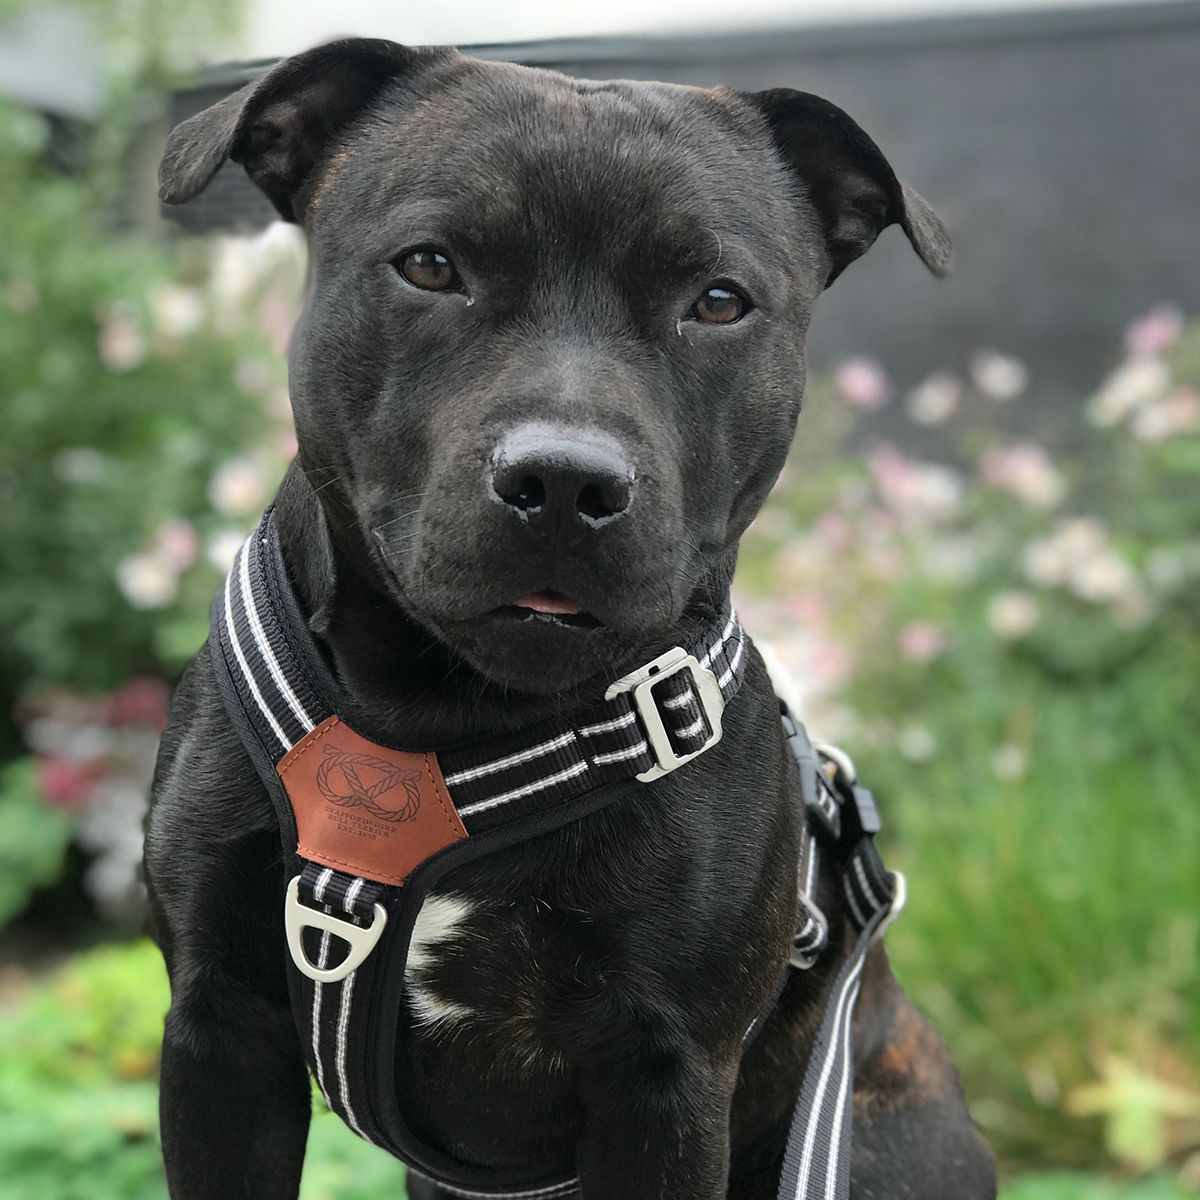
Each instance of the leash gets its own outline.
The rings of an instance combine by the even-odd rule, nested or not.
[[[579,1189],[569,1162],[535,1172],[482,1168],[451,1158],[414,1134],[397,1104],[396,1032],[406,1021],[404,975],[413,926],[426,896],[449,871],[484,855],[575,822],[694,759],[721,739],[721,712],[740,687],[745,667],[746,637],[732,609],[713,615],[695,646],[677,646],[610,685],[600,700],[582,710],[506,736],[430,750],[387,746],[346,723],[342,690],[313,635],[291,585],[269,509],[240,551],[213,608],[209,652],[226,709],[273,802],[290,875],[284,912],[292,1009],[308,1063],[327,1103],[353,1130],[456,1196],[548,1200]],[[800,912],[788,970],[809,968],[828,945],[828,923],[813,898],[823,852],[838,862],[857,941],[833,984],[794,1114],[781,1179],[780,1200],[834,1200],[848,1196],[851,1085],[850,1024],[866,950],[903,904],[903,879],[885,871],[871,840],[880,826],[870,793],[857,785],[851,760],[831,747],[815,746],[781,703],[783,732],[792,751],[805,810],[800,863]],[[747,1046],[763,1028],[787,978],[745,1034]]]

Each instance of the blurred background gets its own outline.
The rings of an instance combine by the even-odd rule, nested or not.
[[[974,1114],[1000,1156],[1007,1200],[1166,1200],[1200,1193],[1200,292],[1200,2],[1020,3],[997,0],[741,0],[608,0],[607,4],[270,0],[0,0],[0,1069],[0,1200],[163,1200],[154,1081],[167,991],[159,954],[144,936],[140,822],[172,684],[206,637],[208,601],[295,450],[282,356],[305,286],[305,246],[231,164],[198,200],[165,214],[155,199],[155,167],[169,126],[242,85],[274,58],[345,33],[445,44],[579,75],[812,90],[845,108],[944,218],[957,244],[957,274],[946,284],[928,278],[895,228],[821,300],[810,336],[811,379],[793,453],[768,504],[745,538],[736,594],[747,626],[792,668],[809,726],[852,752],[882,804],[888,861],[908,875],[910,906],[887,940],[898,978],[950,1043]],[[313,1121],[303,1200],[403,1197],[403,1169],[321,1112]]]

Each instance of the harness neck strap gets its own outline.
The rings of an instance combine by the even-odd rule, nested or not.
[[[342,691],[313,637],[288,577],[270,509],[240,551],[213,608],[213,644],[257,742],[256,765],[280,777],[289,802],[279,816],[304,865],[288,894],[289,941],[298,969],[313,978],[332,979],[353,968],[355,953],[333,968],[316,965],[305,955],[299,933],[324,906],[378,925],[377,906],[382,886],[401,884],[421,862],[457,840],[554,807],[609,783],[634,778],[648,782],[680,767],[721,739],[721,711],[742,684],[747,640],[732,607],[714,616],[695,645],[676,647],[614,682],[590,706],[513,733],[431,751],[387,746],[363,736],[340,717]],[[315,926],[343,935],[342,929],[318,920]],[[375,939],[360,937],[364,957]]]

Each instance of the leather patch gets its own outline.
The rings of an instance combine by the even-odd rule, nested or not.
[[[333,715],[296,744],[276,766],[296,816],[299,855],[336,869],[387,884],[400,885],[428,857],[467,834],[446,789],[436,755],[391,750],[366,740]]]

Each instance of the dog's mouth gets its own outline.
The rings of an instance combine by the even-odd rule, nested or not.
[[[521,597],[510,604],[493,609],[487,615],[497,619],[526,623],[541,623],[572,628],[589,629],[600,627],[601,623],[596,617],[582,610],[579,604],[561,593],[548,589],[544,589]]]

